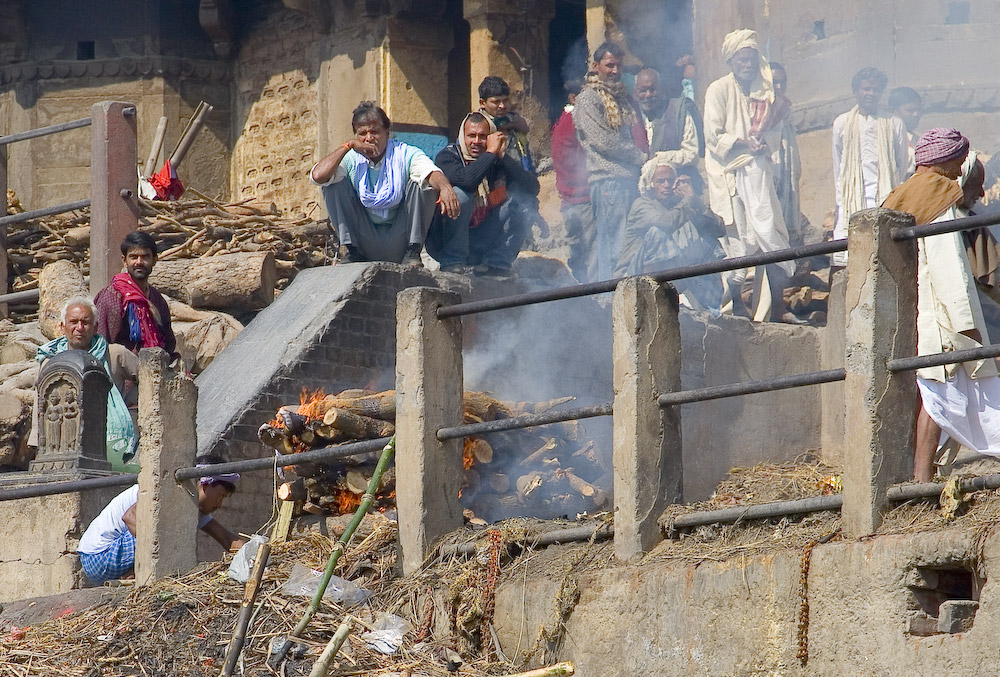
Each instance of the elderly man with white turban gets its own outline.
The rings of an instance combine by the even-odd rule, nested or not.
[[[776,100],[768,62],[761,57],[756,31],[742,28],[725,36],[722,52],[732,72],[714,82],[706,90],[705,106],[706,168],[711,209],[724,220],[727,228],[727,255],[733,257],[789,248],[788,234],[774,185],[771,153],[779,147],[782,129],[780,123],[787,111],[779,110],[788,101],[782,97]],[[795,272],[792,262],[784,262],[757,269],[752,317],[756,320],[798,322],[795,316],[786,311],[782,294],[787,278]],[[740,271],[729,279],[734,313],[746,314],[740,292],[746,271]]]
[[[914,457],[914,479],[925,482],[932,478],[935,453],[946,438],[982,454],[1000,456],[1000,379],[993,359],[921,369],[916,373],[922,408],[918,416]],[[923,238],[918,241],[918,305],[917,310],[918,354],[925,355],[977,347],[990,342],[963,233],[957,232]],[[971,200],[963,192],[963,185],[973,174],[975,160],[968,161],[970,144],[967,138],[955,129],[934,128],[920,138],[915,150],[916,172],[912,177],[892,191],[881,206],[913,214],[918,225],[958,218]]]

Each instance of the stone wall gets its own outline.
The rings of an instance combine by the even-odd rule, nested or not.
[[[314,25],[304,16],[288,10],[277,10],[248,28],[235,57],[234,88],[234,142],[232,160],[232,195],[237,199],[255,198],[264,203],[273,202],[287,214],[302,215],[316,210],[319,194],[317,189],[309,183],[308,172],[319,157],[314,157],[318,133],[318,78],[321,60],[321,42]]]
[[[65,592],[80,585],[82,578],[78,556],[75,552],[84,530],[103,508],[122,489],[105,489],[85,492],[11,501],[0,504],[4,518],[0,523],[0,579],[6,583],[0,594],[0,601],[4,602]]]
[[[177,57],[152,57],[126,61],[102,60],[48,64],[16,64],[0,70],[0,133],[17,132],[91,116],[91,105],[107,99],[135,103],[138,110],[138,154],[145,162],[161,115],[169,118],[163,156],[169,155],[200,99],[216,107],[179,172],[185,184],[211,196],[228,194],[228,165],[218,159],[229,154],[229,91],[225,84],[228,71],[223,63],[207,61],[198,62]],[[13,144],[9,149],[9,188],[15,191],[25,208],[32,209],[90,197],[91,128],[83,128]]]
[[[552,629],[561,609],[566,610],[563,638],[551,660],[573,660],[578,675],[781,675],[794,676],[979,674],[989,672],[1000,622],[995,611],[999,589],[991,580],[1000,564],[1000,540],[994,533],[978,543],[974,531],[955,528],[946,531],[874,537],[868,540],[820,545],[813,550],[808,578],[808,664],[800,665],[797,626],[800,608],[800,551],[776,549],[769,553],[717,561],[671,564],[657,558],[657,552],[667,556],[669,544],[654,551],[643,566],[601,569],[569,575],[567,590],[579,591],[579,601],[566,607],[567,594],[558,600],[564,581],[550,577],[541,561],[560,562],[552,548],[535,557],[526,574],[520,573],[498,587],[494,621],[506,655],[531,648],[542,627]],[[942,592],[948,571],[969,582],[968,598],[978,599],[980,606],[968,631],[921,636],[935,623],[920,620],[944,598],[956,598],[956,591]]]

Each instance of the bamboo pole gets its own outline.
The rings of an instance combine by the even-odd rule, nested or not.
[[[551,677],[575,675],[575,668],[572,662],[562,662],[551,666],[521,673],[507,675],[507,677]]]
[[[156,163],[163,145],[168,119],[166,116],[162,116],[159,121],[145,166],[143,176],[148,179],[156,169]]]
[[[259,546],[253,568],[246,586],[241,608],[236,627],[227,652],[226,661],[220,675],[224,677],[231,677],[233,673],[246,639],[246,635],[260,586],[261,579],[265,570],[271,547],[270,543],[266,542]]]
[[[351,632],[353,627],[353,617],[349,615],[340,625],[337,630],[324,649],[321,655],[312,668],[308,677],[325,677],[328,673],[332,660],[343,644]]]
[[[291,648],[294,639],[303,633],[318,608],[341,555],[372,504],[383,473],[386,469],[395,451],[395,436],[393,436],[384,447],[367,489],[349,525],[335,545],[319,583],[319,587],[299,622],[289,636],[285,637],[278,651],[272,655],[268,662],[272,669],[276,669]]]

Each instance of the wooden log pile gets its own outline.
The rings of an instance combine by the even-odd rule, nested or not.
[[[609,450],[599,448],[577,420],[532,428],[468,437],[463,440],[463,483],[460,497],[468,519],[475,523],[487,523],[516,516],[530,516],[543,518],[568,517],[610,509],[612,477]],[[337,444],[394,435],[396,400],[394,391],[347,390],[336,394],[304,393],[300,404],[280,407],[274,419],[262,425],[257,433],[262,442],[283,456]],[[286,459],[285,483],[279,489],[279,498],[296,502],[302,512],[342,514],[352,511],[359,504],[377,460],[377,452],[332,463],[294,465],[294,459]],[[573,399],[568,397],[541,403],[503,402],[485,393],[466,391],[464,399],[465,423],[474,423],[548,411]],[[383,509],[393,507],[395,474],[391,471],[384,475],[375,503]]]
[[[247,201],[225,204],[206,198],[172,201],[149,201],[140,199],[140,230],[151,234],[158,243],[160,261],[206,258],[228,254],[270,253],[274,260],[274,285],[282,290],[300,269],[332,263],[337,249],[337,238],[321,215],[302,218],[289,218],[282,215],[273,204],[263,205]],[[11,291],[37,289],[41,267],[50,262],[68,260],[81,266],[86,275],[89,268],[90,216],[87,209],[12,225],[8,229],[8,253],[14,279]],[[8,213],[19,213],[24,211],[16,197],[8,190]]]

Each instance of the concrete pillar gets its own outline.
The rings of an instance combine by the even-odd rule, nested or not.
[[[464,17],[470,24],[471,93],[470,110],[479,110],[478,86],[487,75],[500,76],[510,85],[513,100],[518,104],[520,114],[535,121],[530,139],[534,144],[539,135],[544,135],[547,125],[538,123],[547,120],[549,102],[548,71],[548,26],[554,14],[554,0],[536,0],[526,5],[522,0],[464,0]]]
[[[606,38],[606,0],[586,0],[586,8],[585,12],[587,43],[588,47],[588,61],[587,66],[589,70],[591,63],[593,54],[598,46],[605,42]]]
[[[461,300],[457,294],[424,287],[404,289],[397,296],[396,392],[397,398],[396,434],[396,495],[400,544],[404,575],[416,571],[430,552],[437,538],[462,526],[462,510],[459,500],[462,477],[462,439],[439,442],[435,433],[441,427],[461,425],[463,418],[463,385],[462,330],[460,318],[438,320],[434,313],[439,306],[453,304]]]
[[[682,465],[681,420],[679,407],[660,408],[656,401],[660,393],[680,390],[681,341],[678,317],[678,297],[675,289],[647,277],[625,279],[617,286],[612,305],[613,330],[614,400],[613,436],[615,556],[622,561],[634,560],[662,540],[657,520],[667,505],[682,500]]]
[[[135,104],[105,101],[92,106],[91,181],[91,224],[90,285],[91,293],[95,294],[109,284],[112,277],[122,270],[120,244],[125,235],[136,229],[138,224],[137,179],[137,134]]]
[[[887,505],[885,498],[888,486],[911,478],[918,395],[913,372],[893,374],[887,370],[887,360],[916,355],[917,247],[915,241],[894,242],[890,235],[894,228],[913,224],[913,217],[886,209],[869,209],[857,213],[849,220],[849,258],[846,295],[846,350],[844,476],[843,528],[846,533],[857,536],[871,534],[878,528]]]
[[[449,23],[425,18],[400,19],[394,17],[387,19],[387,40],[383,46],[380,100],[392,123],[394,136],[406,142],[429,148],[433,137],[439,137],[438,142],[442,148],[453,136],[453,131],[448,129],[448,77],[440,65],[448,63],[448,54],[454,43],[453,28]]]
[[[831,282],[828,300],[827,323],[821,335],[821,358],[820,369],[826,370],[843,367],[846,348],[845,340],[846,322],[845,300],[846,296],[846,268],[834,274]],[[821,425],[821,447],[823,460],[831,465],[842,467],[843,461],[845,430],[844,387],[843,382],[825,384],[820,389],[820,399],[822,416]]]
[[[196,498],[191,495],[186,487],[175,482],[173,475],[176,468],[193,466],[196,453],[195,415],[197,403],[197,390],[193,380],[182,373],[168,369],[169,356],[159,348],[140,350],[139,391],[140,472],[136,520],[137,524],[135,573],[138,584],[146,584],[165,576],[190,570],[197,564],[196,547],[197,520],[199,516]]]
[[[7,145],[0,145],[0,216],[7,215],[8,163]],[[7,237],[7,228],[4,224],[0,229],[0,271],[8,271]],[[7,293],[8,289],[7,276],[5,272],[0,278],[0,294]],[[8,307],[5,303],[0,305],[0,318],[6,318],[8,314]]]

